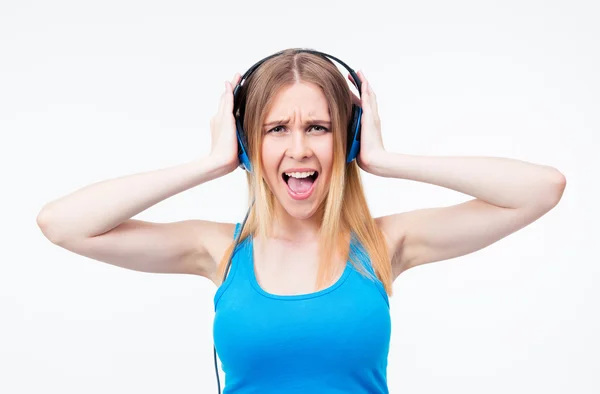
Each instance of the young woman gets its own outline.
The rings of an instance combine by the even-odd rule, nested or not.
[[[394,281],[402,272],[419,265],[449,259],[475,252],[534,222],[558,203],[565,187],[565,178],[556,168],[496,157],[425,157],[389,152],[383,147],[376,96],[364,74],[351,71],[348,78],[358,87],[360,97],[356,97],[328,55],[307,50],[289,49],[265,59],[243,79],[238,73],[225,86],[218,111],[211,121],[212,144],[210,155],[175,167],[95,183],[46,205],[38,215],[38,224],[48,240],[73,252],[114,265],[145,272],[198,274],[216,284],[214,339],[227,379],[226,393],[387,393],[386,371],[390,334],[389,299]],[[243,224],[192,220],[163,224],[130,219],[137,214],[171,196],[232,172],[240,163],[239,148],[247,155],[247,175],[251,204]],[[364,196],[359,168],[374,175],[425,182],[472,195],[472,200],[452,206],[425,209],[372,218]],[[361,147],[354,161],[351,156],[353,131]],[[360,129],[352,129],[358,113]]]

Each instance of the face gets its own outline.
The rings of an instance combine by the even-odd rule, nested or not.
[[[263,126],[262,162],[265,180],[276,198],[277,210],[296,219],[308,219],[312,217],[326,197],[331,176],[333,160],[333,136],[331,130],[331,119],[327,102],[322,90],[314,84],[302,82],[283,87],[277,94]]]

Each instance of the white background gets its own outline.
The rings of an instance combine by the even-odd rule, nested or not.
[[[600,393],[600,350],[598,222],[600,47],[599,6],[593,1],[307,1],[298,2],[102,1],[3,1],[0,6],[0,164],[2,179],[0,235],[0,393],[216,393],[212,348],[213,284],[204,278],[182,275],[155,275],[130,271],[75,255],[48,242],[36,226],[36,216],[45,203],[93,182],[187,162],[207,154],[210,147],[209,119],[216,111],[224,82],[271,53],[290,47],[308,47],[329,53],[366,72],[378,98],[385,147],[392,152],[425,155],[502,156],[553,166],[567,177],[567,187],[559,206],[528,227],[477,253],[412,269],[396,280],[391,305],[393,329],[388,370],[390,393]],[[246,210],[246,183],[242,169],[229,175],[175,196],[140,214],[138,218],[163,222],[194,218],[240,222]],[[364,175],[368,200],[374,216],[425,207],[448,205],[465,201],[471,197],[433,185]]]

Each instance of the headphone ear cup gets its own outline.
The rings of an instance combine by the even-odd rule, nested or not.
[[[238,142],[238,158],[240,163],[239,167],[244,169],[249,172],[252,172],[250,161],[248,154],[247,141],[240,118],[236,117],[236,131]]]
[[[352,103],[352,120],[348,132],[347,151],[347,155],[346,162],[349,163],[353,161],[357,156],[360,150],[360,139],[362,108]]]

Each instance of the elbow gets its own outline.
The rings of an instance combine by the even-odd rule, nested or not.
[[[63,242],[63,238],[58,230],[54,220],[52,217],[51,208],[48,206],[44,206],[38,214],[36,218],[36,222],[38,227],[42,233],[48,240],[54,244],[59,245]]]
[[[558,170],[554,168],[554,174],[550,181],[550,186],[548,196],[549,203],[551,207],[555,207],[561,200],[565,190],[567,181],[565,175]]]
[[[556,174],[555,185],[557,196],[557,204],[560,199],[561,199],[565,189],[567,183],[565,175],[560,172],[560,171],[556,170]]]

